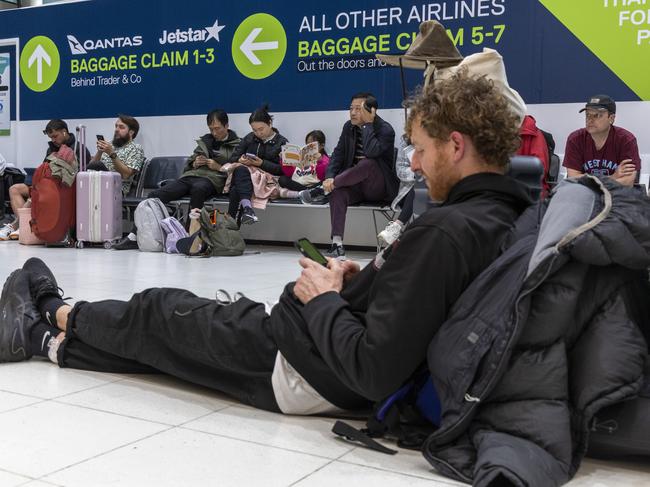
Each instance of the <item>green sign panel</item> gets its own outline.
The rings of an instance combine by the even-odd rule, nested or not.
[[[252,79],[263,79],[273,74],[281,65],[285,57],[287,45],[286,33],[281,23],[274,17],[268,14],[260,13],[249,16],[239,25],[234,34],[232,44],[232,54],[234,63],[239,71],[245,76]]]
[[[650,58],[650,11],[645,1],[633,0],[541,0],[539,1],[632,90],[643,100],[650,100],[650,79],[647,62]]]

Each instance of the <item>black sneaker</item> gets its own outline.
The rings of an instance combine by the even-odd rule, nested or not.
[[[305,190],[299,192],[299,198],[303,204],[316,204],[320,203],[326,199],[323,187],[319,186],[311,189]]]
[[[32,355],[30,347],[29,336],[32,327],[41,319],[30,293],[29,278],[29,273],[21,268],[10,274],[4,285],[0,299],[0,362],[15,362],[29,359]]]
[[[136,240],[132,240],[125,236],[118,242],[112,245],[112,248],[116,250],[138,250],[138,245]]]
[[[343,245],[339,244],[333,243],[330,248],[325,254],[325,256],[338,259],[341,258],[345,258],[345,251]]]
[[[63,300],[63,292],[59,287],[55,278],[52,272],[46,264],[40,258],[29,258],[22,267],[28,274],[30,292],[35,304],[42,298],[48,296],[60,296]]]
[[[241,224],[252,224],[258,222],[258,218],[255,213],[251,206],[247,206],[243,207],[240,213],[241,217]]]

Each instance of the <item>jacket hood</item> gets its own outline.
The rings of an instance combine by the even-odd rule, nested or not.
[[[538,239],[529,267],[529,273],[551,253],[564,253],[570,255],[572,259],[591,265],[604,266],[615,264],[632,269],[646,269],[650,264],[650,199],[640,193],[637,189],[623,186],[610,178],[599,179],[593,176],[585,175],[578,179],[566,179],[555,190],[547,211],[542,222]]]

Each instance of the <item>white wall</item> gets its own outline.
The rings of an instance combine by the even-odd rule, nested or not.
[[[195,146],[194,139],[207,132],[204,115],[161,117],[137,117],[142,127],[136,141],[142,144],[148,158],[161,155],[189,155]],[[301,143],[308,131],[321,128],[326,134],[328,152],[336,145],[343,123],[349,118],[346,110],[321,112],[292,112],[274,113],[274,124],[291,142]],[[12,122],[12,137],[0,137],[0,151],[6,158],[22,167],[33,167],[41,162],[47,146],[48,138],[41,133],[47,121]],[[563,154],[568,133],[584,125],[584,116],[577,111],[585,105],[581,104],[561,104],[529,105],[528,110],[536,119],[539,127],[552,133],[556,142],[556,153]],[[650,173],[650,134],[646,124],[650,117],[650,102],[619,102],[617,106],[616,124],[629,130],[637,136],[640,153],[645,155],[643,173]],[[66,120],[71,130],[80,123],[87,125],[87,137],[91,153],[95,152],[95,134],[102,134],[108,139],[112,138],[114,118],[105,119]],[[402,134],[404,123],[403,109],[379,110],[380,115],[393,125],[397,135]],[[249,130],[247,114],[230,114],[230,127],[243,137]]]

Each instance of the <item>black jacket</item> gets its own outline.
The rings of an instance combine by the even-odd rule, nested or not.
[[[586,176],[578,180],[567,180],[557,188],[538,231],[518,241],[468,287],[429,346],[428,363],[442,406],[442,424],[423,446],[424,455],[440,473],[477,486],[486,486],[507,478],[508,485],[549,487],[564,484],[576,473],[587,447],[591,421],[598,410],[616,402],[634,397],[641,387],[648,349],[641,326],[649,326],[648,281],[647,268],[650,263],[650,199],[611,180]]]
[[[283,175],[280,159],[281,147],[289,142],[287,139],[279,133],[277,129],[273,128],[275,135],[271,140],[265,142],[260,139],[252,132],[246,135],[241,141],[230,157],[229,162],[237,162],[242,155],[246,153],[251,153],[263,160],[260,169],[274,175]]]
[[[364,152],[367,157],[377,162],[384,176],[386,187],[387,201],[391,200],[396,196],[399,184],[394,167],[394,148],[395,134],[391,125],[380,117],[376,116],[373,124],[366,124],[361,129]],[[355,159],[355,140],[354,125],[349,121],[344,124],[338,143],[332,154],[326,173],[326,178],[332,178],[354,165]]]
[[[341,293],[329,292],[314,298],[305,307],[292,295],[293,284],[288,285],[271,315],[270,323],[279,349],[292,366],[323,396],[338,407],[349,409],[363,407],[392,393],[425,361],[427,347],[437,330],[446,320],[450,307],[475,277],[497,257],[501,244],[519,215],[530,203],[526,187],[506,176],[485,173],[466,177],[453,188],[446,203],[425,213],[412,223],[396,243],[380,269],[377,260],[367,266],[345,286]]]

